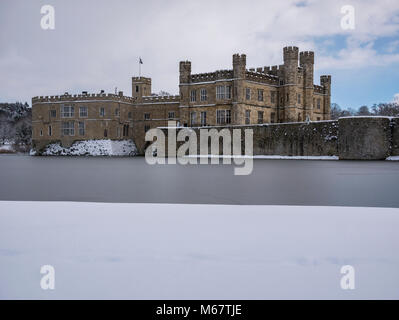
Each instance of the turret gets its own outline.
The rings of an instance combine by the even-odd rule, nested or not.
[[[189,61],[181,61],[180,64],[179,68],[180,74],[180,84],[185,83],[189,83],[191,79],[191,62]]]
[[[246,66],[246,55],[244,54],[234,54],[233,57],[233,74],[234,78],[245,78]]]
[[[142,97],[145,96],[150,96],[151,94],[151,78],[141,77],[132,77],[132,96],[134,99],[135,97],[138,102],[142,101]]]
[[[310,51],[303,51],[305,52],[300,52],[300,66],[303,68],[304,72],[304,86],[309,88],[314,86],[314,52]]]
[[[325,94],[331,95],[331,75],[322,75],[320,78],[320,83],[324,88]]]
[[[284,47],[283,49],[284,65],[285,83],[288,84],[296,84],[297,82],[298,59],[298,54],[299,50],[298,47],[292,46],[288,46],[290,47]]]
[[[325,94],[324,98],[324,102],[323,111],[324,115],[323,116],[324,120],[329,120],[331,116],[331,75],[322,75],[320,78],[320,83],[321,85],[324,89],[324,94]]]

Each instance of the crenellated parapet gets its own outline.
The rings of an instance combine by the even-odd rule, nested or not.
[[[180,96],[178,95],[171,95],[159,96],[154,95],[150,96],[144,96],[143,95],[141,103],[171,103],[175,102],[176,103],[180,103]]]
[[[279,84],[278,77],[279,76],[268,73],[260,72],[256,72],[255,69],[251,69],[247,71],[246,72],[246,80],[254,81],[272,85],[277,85]]]
[[[123,96],[123,91],[118,94],[104,93],[89,93],[75,94],[73,95],[66,93],[62,95],[44,96],[37,96],[32,98],[32,104],[40,103],[63,102],[91,101],[105,100],[114,101],[119,101],[130,103],[134,103],[135,99],[131,97],[127,96]]]
[[[324,88],[323,86],[315,85],[314,86],[314,92],[317,93],[324,94],[325,92],[324,93]]]
[[[217,71],[209,73],[192,74],[191,77],[191,83],[206,82],[211,81],[222,80],[224,79],[229,80],[233,78],[233,70],[217,70]]]

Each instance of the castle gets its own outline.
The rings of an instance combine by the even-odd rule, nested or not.
[[[82,93],[77,95],[64,94],[59,96],[42,96],[32,98],[32,140],[34,149],[39,149],[52,142],[58,142],[67,147],[75,141],[93,139],[111,139],[115,140],[132,139],[142,153],[145,147],[145,133],[152,128],[167,126],[168,120],[174,120],[181,126],[195,127],[204,126],[247,125],[271,123],[330,120],[331,76],[327,75],[320,76],[320,85],[314,85],[314,51],[299,52],[298,47],[284,47],[283,52],[284,65],[246,69],[246,54],[233,54],[232,69],[198,74],[191,74],[191,61],[180,61],[179,96],[158,96],[151,93],[151,77],[132,77],[132,96],[125,96],[121,91],[117,94],[106,94],[102,91],[97,94]]]

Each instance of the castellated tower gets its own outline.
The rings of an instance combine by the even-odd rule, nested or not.
[[[181,61],[179,66],[180,78],[180,84],[183,83],[188,83],[190,82],[191,70],[191,62],[189,61]]]
[[[296,97],[297,93],[296,86],[298,82],[298,57],[299,51],[298,47],[293,46],[283,47],[284,69],[284,89],[280,92],[283,94],[284,104],[284,121],[289,122],[296,121],[298,117],[296,113]]]
[[[245,54],[239,55],[241,54],[234,54],[233,57],[233,72],[234,78],[245,78],[246,66],[246,56]]]
[[[313,108],[314,108],[313,104],[314,84],[314,52],[310,51],[300,52],[300,66],[303,70],[303,115],[302,119],[308,119],[306,118],[313,119]]]
[[[320,77],[320,81],[321,85],[324,89],[325,98],[324,101],[324,111],[323,109],[325,119],[323,120],[330,120],[331,110],[331,75],[323,75]]]
[[[233,101],[235,102],[232,106],[232,113],[233,117],[232,122],[233,124],[244,123],[245,119],[245,108],[243,104],[245,101],[245,95],[244,93],[245,89],[246,67],[246,54],[234,54],[232,58],[233,70]]]
[[[189,89],[189,84],[191,81],[191,62],[189,61],[180,61],[179,68],[179,74],[180,72],[179,80],[180,86],[179,84],[180,97],[182,106],[183,105],[188,105],[189,103],[189,93],[190,87]]]
[[[150,96],[151,94],[151,78],[141,77],[132,77],[132,97],[136,99],[137,102],[141,102],[143,96]]]

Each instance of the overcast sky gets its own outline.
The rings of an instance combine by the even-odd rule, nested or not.
[[[333,82],[332,101],[344,107],[357,108],[361,105],[392,101],[399,90],[399,0],[328,1],[298,0],[221,1],[157,0],[136,1],[120,0],[39,1],[33,0],[0,0],[0,102],[27,101],[31,103],[32,96],[61,94],[67,91],[73,94],[83,91],[98,92],[102,89],[113,93],[116,87],[127,95],[131,95],[130,77],[138,75],[138,56],[143,57],[142,74],[152,78],[153,92],[164,90],[174,94],[178,94],[178,61],[187,59],[191,61],[193,73],[232,68],[232,53],[247,53],[247,68],[282,64],[282,48],[287,45],[296,45],[302,50],[315,50],[315,83],[319,84],[319,75],[331,73]],[[341,29],[341,6],[350,4],[355,8],[355,30],[345,30]],[[55,30],[43,30],[40,25],[42,5],[48,5],[55,7]]]

